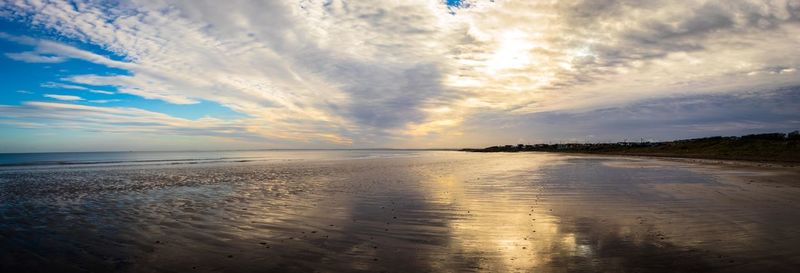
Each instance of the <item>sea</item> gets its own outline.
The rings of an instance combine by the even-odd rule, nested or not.
[[[48,153],[24,154],[0,154],[0,272],[796,272],[800,265],[800,175],[797,169],[657,158],[540,153],[479,153],[415,150],[264,150],[258,151]]]

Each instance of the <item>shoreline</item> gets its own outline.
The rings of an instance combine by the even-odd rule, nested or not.
[[[652,154],[613,153],[597,153],[575,152],[540,151],[525,151],[507,152],[503,151],[495,152],[467,151],[462,152],[475,153],[546,153],[568,155],[580,155],[603,156],[628,157],[634,157],[658,159],[695,163],[714,164],[720,165],[735,166],[761,167],[772,168],[789,168],[794,169],[800,167],[800,162],[789,161],[754,159],[735,159],[725,158],[703,157],[699,156],[695,157],[678,155]]]
[[[575,154],[592,155],[626,156],[658,159],[665,159],[675,161],[711,164],[733,166],[763,167],[774,168],[795,168],[800,167],[800,162],[772,160],[750,159],[733,159],[725,158],[703,157],[699,156],[695,157],[691,157],[676,155],[650,154],[637,154],[615,153],[577,153]],[[562,153],[566,155],[571,153]]]
[[[793,162],[778,162],[772,161],[768,162],[758,161],[700,158],[694,158],[667,156],[614,154],[563,152],[535,151],[530,151],[534,153],[543,153],[565,155],[590,156],[608,158],[638,158],[642,159],[666,161],[675,164],[691,164],[693,169],[703,172],[714,173],[707,170],[724,169],[738,171],[744,171],[743,173],[731,174],[718,174],[721,179],[741,186],[753,184],[760,185],[768,185],[770,184],[782,186],[796,187],[800,185],[796,182],[800,174],[800,164]]]

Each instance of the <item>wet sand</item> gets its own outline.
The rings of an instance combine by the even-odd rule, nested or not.
[[[448,152],[426,152],[408,157],[278,162],[233,162],[216,164],[0,169],[0,272],[484,272],[795,272],[800,265],[800,172],[795,168],[717,164],[652,158],[531,153],[495,154]]]

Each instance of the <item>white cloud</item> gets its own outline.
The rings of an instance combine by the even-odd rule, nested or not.
[[[69,101],[76,101],[85,100],[79,96],[67,95],[49,94],[45,94],[42,96],[58,100]]]
[[[79,90],[90,90],[87,88],[82,86],[66,84],[62,83],[50,82],[45,82],[40,85],[41,87],[50,88],[70,89]]]
[[[118,99],[108,99],[106,100],[89,100],[89,102],[94,103],[100,103],[100,104],[104,103],[117,102],[122,101]]]
[[[132,72],[128,75],[73,75],[64,79],[77,84],[117,87],[119,92],[183,105],[212,101],[249,116],[241,121],[263,137],[301,141],[326,141],[372,145],[372,141],[408,143],[437,134],[445,144],[463,138],[459,131],[469,117],[486,113],[511,115],[605,107],[648,98],[776,87],[800,84],[795,70],[800,67],[800,23],[800,0],[671,1],[585,0],[557,1],[471,1],[467,8],[450,10],[440,1],[276,1],[228,1],[222,9],[217,1],[123,1],[113,7],[92,2],[17,2],[6,4],[4,16],[15,16],[80,41],[98,45],[123,58],[112,58],[56,42],[0,33],[0,37],[34,47],[33,51],[15,54],[64,59],[80,59]]]
[[[71,84],[60,83],[54,82],[45,82],[40,85],[41,87],[50,88],[67,89],[87,91],[92,93],[110,95],[116,93],[109,91],[92,89],[82,86]]]
[[[66,58],[59,56],[53,56],[41,55],[34,52],[21,52],[19,53],[6,53],[5,55],[9,58],[14,60],[26,62],[31,63],[58,63],[62,62],[66,60]]]
[[[108,95],[115,94],[114,92],[101,90],[97,90],[91,89],[93,90],[88,90],[89,92],[94,93],[100,94],[104,94]]]
[[[15,123],[38,124],[43,128],[66,129],[76,129],[96,132],[113,133],[139,133],[222,137],[243,140],[257,140],[264,145],[285,142],[264,142],[264,139],[273,139],[295,141],[303,141],[306,136],[268,130],[255,120],[247,119],[224,120],[215,118],[207,117],[196,119],[187,119],[175,117],[160,113],[137,108],[125,107],[103,107],[65,103],[43,102],[33,101],[16,106],[8,105],[0,105],[0,122],[7,123]],[[325,135],[314,132],[304,132],[304,134],[316,134],[315,138],[324,139],[333,143],[346,143],[347,139],[341,139],[334,135]],[[89,101],[97,103],[106,103],[95,101]]]

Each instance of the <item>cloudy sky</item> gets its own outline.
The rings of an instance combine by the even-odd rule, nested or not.
[[[612,0],[514,1],[400,0],[132,1],[0,1],[0,152],[122,150],[238,149],[256,148],[479,147],[497,144],[576,141],[664,140],[715,135],[800,130],[800,0]]]

